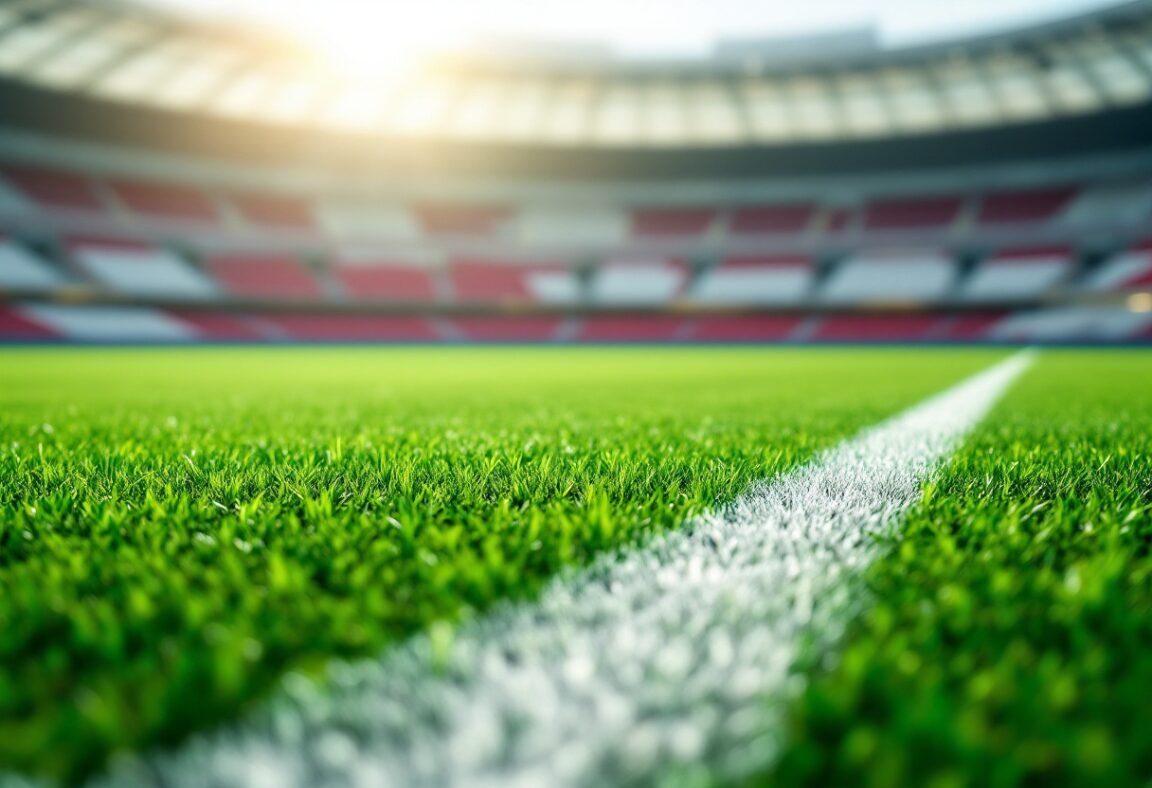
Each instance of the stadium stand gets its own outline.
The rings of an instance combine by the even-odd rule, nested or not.
[[[63,170],[11,165],[5,165],[0,170],[0,174],[28,200],[45,209],[72,210],[95,212],[103,212],[105,208],[88,179],[81,175]]]
[[[794,338],[803,321],[798,316],[750,315],[748,316],[727,316],[703,317],[695,319],[686,338],[708,342],[778,342]]]
[[[434,302],[438,297],[436,271],[428,265],[394,261],[371,256],[342,256],[333,263],[333,275],[349,298],[356,300],[404,301],[420,303]]]
[[[585,318],[581,321],[576,334],[578,340],[598,342],[641,342],[686,340],[691,326],[690,321],[679,317],[658,315],[627,315],[597,316],[593,315]]]
[[[864,210],[863,227],[867,230],[882,230],[920,228],[928,228],[946,232],[956,220],[963,202],[960,197],[949,196],[947,197],[929,197],[913,199],[895,199],[877,200],[867,205]]]
[[[1120,307],[1083,305],[1024,311],[1008,316],[993,326],[989,333],[990,338],[1012,341],[1037,341],[1041,342],[1130,340],[1140,338],[1152,325],[1152,312],[1136,312]]]
[[[20,313],[17,308],[7,307],[0,307],[0,336],[12,341],[32,341],[57,340],[62,338],[61,334],[44,324],[31,319]]]
[[[206,299],[216,295],[216,289],[205,277],[172,252],[143,242],[93,238],[75,238],[68,241],[70,255],[80,269],[98,283],[116,292],[133,295],[183,299]]]
[[[811,261],[803,258],[784,257],[780,258],[728,258],[700,275],[693,285],[690,295],[692,299],[704,303],[745,305],[750,304],[780,305],[799,302],[806,297],[813,281],[813,267]]]
[[[214,223],[220,220],[218,211],[207,195],[195,189],[177,185],[138,181],[112,179],[106,182],[111,192],[127,210],[145,217],[163,218]]]
[[[528,341],[535,342],[558,340],[563,319],[556,317],[464,317],[451,319],[450,324],[461,339],[484,341]]]
[[[812,335],[812,339],[819,341],[921,341],[934,338],[934,332],[941,322],[939,317],[932,315],[892,315],[886,316],[855,315],[851,316],[829,316],[820,320]]]
[[[158,310],[141,307],[126,307],[71,305],[42,303],[23,305],[17,309],[21,317],[43,327],[57,336],[76,341],[138,342],[180,342],[200,338],[194,328]]]
[[[858,304],[892,302],[932,302],[942,299],[948,292],[956,276],[955,265],[947,255],[934,251],[870,251],[852,255],[837,266],[819,291],[819,299],[826,303],[839,304]]]
[[[277,229],[314,230],[317,225],[312,207],[308,201],[293,197],[246,193],[235,193],[228,196],[230,203],[243,220],[259,227]]]
[[[264,316],[260,320],[281,338],[309,341],[430,341],[442,338],[432,324],[424,318],[365,315],[331,315],[288,314]]]
[[[675,261],[622,261],[607,261],[595,271],[590,286],[590,297],[593,303],[604,305],[666,304],[679,295],[687,281],[687,269],[683,264]]]
[[[65,278],[52,266],[21,244],[11,239],[0,236],[0,289],[8,289],[16,291],[50,290],[64,284]]]
[[[808,204],[781,204],[738,208],[732,209],[729,220],[729,231],[733,236],[771,234],[800,234],[810,228],[816,212],[815,206]]]
[[[1152,241],[1115,254],[1090,275],[1084,285],[1086,289],[1097,292],[1144,288],[1152,289]]]
[[[491,236],[499,234],[511,217],[512,212],[507,206],[485,205],[467,205],[423,204],[414,206],[414,212],[425,234],[432,236]]]
[[[715,209],[708,207],[695,207],[691,208],[650,208],[634,210],[631,216],[631,231],[634,236],[641,237],[686,236],[697,236],[703,234],[715,223],[717,216]]]
[[[204,265],[223,290],[235,296],[252,297],[306,299],[316,299],[324,296],[324,291],[319,282],[295,259],[286,255],[218,254],[205,259]]]
[[[1039,223],[1055,219],[1071,201],[1078,191],[1075,187],[1058,187],[1052,188],[998,192],[985,195],[982,199],[977,218],[978,222],[985,225],[1019,223]]]
[[[985,302],[1023,300],[1042,296],[1067,276],[1073,268],[1074,262],[1072,251],[1066,248],[1041,248],[1002,250],[984,260],[962,285],[961,296],[964,300]]]
[[[579,283],[573,269],[561,264],[549,264],[464,260],[452,261],[449,272],[455,299],[460,302],[474,303],[524,302],[558,304],[574,304],[580,300]]]

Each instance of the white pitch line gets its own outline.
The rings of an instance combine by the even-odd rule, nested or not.
[[[208,786],[538,786],[700,783],[710,775],[734,776],[767,766],[778,748],[783,701],[796,689],[789,671],[802,647],[831,648],[847,620],[864,605],[853,580],[878,552],[875,539],[921,498],[921,485],[1031,361],[1023,352],[818,456],[809,464],[753,488],[720,513],[704,516],[640,549],[600,559],[588,568],[559,576],[534,604],[509,605],[449,636],[434,631],[374,659],[333,666],[326,687],[295,676],[265,708],[236,725],[193,741],[175,752],[118,763],[108,778],[111,785]]]

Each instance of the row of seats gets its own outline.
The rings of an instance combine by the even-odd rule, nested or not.
[[[819,201],[724,207],[710,205],[686,207],[520,206],[481,204],[386,204],[359,200],[313,199],[305,196],[202,189],[194,186],[109,177],[91,177],[73,172],[4,164],[0,169],[0,207],[40,209],[221,226],[248,225],[257,230],[284,230],[328,235],[339,238],[408,238],[452,236],[482,237],[497,236],[530,243],[618,243],[633,239],[690,239],[720,232],[730,237],[827,233],[925,230],[941,233],[967,226],[995,228],[1057,223],[1081,226],[1134,224],[1152,218],[1152,182],[1138,181],[991,191],[968,194],[937,194],[875,198],[847,205]]]
[[[525,303],[547,305],[662,305],[681,299],[704,304],[777,306],[812,300],[832,304],[935,301],[945,299],[987,303],[1037,298],[1063,284],[1095,293],[1152,287],[1152,243],[1123,250],[1083,274],[1071,249],[1047,247],[1011,249],[992,254],[964,272],[953,258],[941,252],[863,252],[851,255],[822,275],[809,259],[794,257],[731,258],[694,275],[687,265],[674,261],[609,261],[583,273],[561,264],[461,260],[444,267],[382,259],[378,256],[342,258],[320,271],[284,254],[209,254],[197,265],[168,249],[140,242],[75,237],[64,244],[65,264],[58,267],[15,240],[0,238],[0,289],[27,291],[55,289],[71,282],[91,282],[117,293],[143,298],[216,299],[222,298],[487,303]]]
[[[156,342],[219,341],[371,341],[416,342],[459,341],[606,342],[764,342],[925,341],[948,342],[979,341],[1144,341],[1152,339],[1152,312],[1140,312],[1113,306],[1073,306],[1005,313],[790,316],[719,316],[633,315],[448,317],[256,313],[240,314],[214,311],[162,310],[152,308],[47,304],[26,304],[0,307],[0,341],[54,340]]]

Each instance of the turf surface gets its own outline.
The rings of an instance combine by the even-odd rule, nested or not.
[[[809,665],[810,679],[791,716],[789,744],[775,772],[761,781],[770,785],[857,785],[872,786],[1147,785],[1152,778],[1152,482],[1152,357],[1148,353],[1046,352],[926,492],[922,507],[905,522],[886,557],[872,566],[865,575],[873,606],[847,637],[843,650],[825,665]]]
[[[115,750],[168,742],[239,713],[289,669],[312,670],[330,656],[368,654],[437,621],[451,622],[503,599],[529,596],[556,570],[670,527],[739,493],[750,481],[783,471],[833,442],[980,369],[1004,354],[996,351],[782,351],[667,349],[153,350],[25,350],[0,353],[0,577],[0,767],[72,780],[94,771]]]

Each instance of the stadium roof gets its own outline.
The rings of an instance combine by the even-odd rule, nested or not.
[[[350,77],[284,41],[121,3],[13,0],[0,4],[0,79],[62,94],[212,117],[363,134],[476,143],[593,148],[750,147],[826,141],[882,139],[1039,122],[1147,104],[1152,98],[1152,0],[1139,0],[1092,13],[1002,33],[890,51],[868,46],[820,47],[825,57],[766,58],[753,46],[728,47],[706,61],[560,59],[534,63],[482,60],[442,62],[389,80]]]

